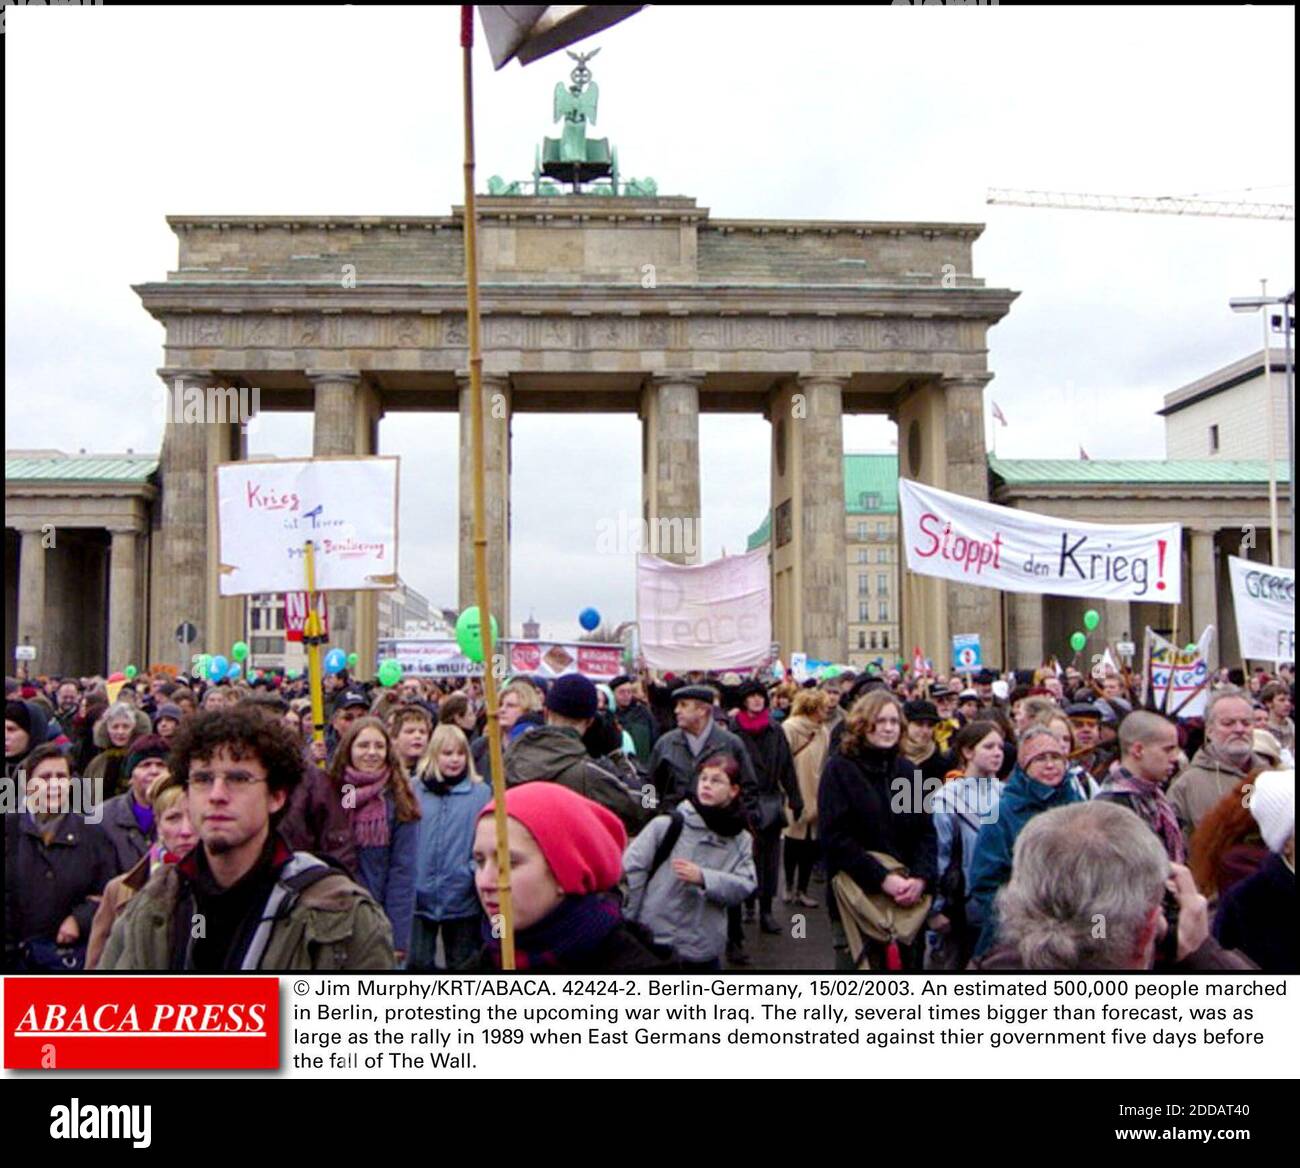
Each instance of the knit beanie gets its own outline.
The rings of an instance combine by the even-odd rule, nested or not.
[[[25,731],[30,734],[32,729],[31,712],[27,704],[21,700],[6,700],[6,720],[13,722]]]
[[[1066,752],[1060,741],[1053,732],[1045,727],[1031,727],[1020,740],[1017,746],[1016,762],[1019,767],[1026,772],[1031,763],[1040,756],[1051,752],[1065,756]]]
[[[122,775],[129,777],[137,765],[150,759],[166,759],[170,752],[170,746],[166,740],[156,735],[143,735],[132,740],[128,746]]]
[[[505,796],[507,814],[528,828],[538,844],[557,882],[566,894],[585,894],[610,890],[618,884],[622,873],[622,858],[627,842],[627,834],[620,820],[609,810],[557,783],[544,780],[533,780],[508,789]],[[493,814],[495,802],[484,807],[479,818]]]
[[[170,718],[179,723],[183,720],[183,713],[178,705],[168,702],[164,702],[158,707],[154,717],[154,726],[163,718]]]
[[[592,718],[597,714],[597,695],[594,683],[581,673],[563,674],[552,682],[545,695],[545,708],[559,715],[577,720]]]
[[[1295,770],[1262,771],[1255,779],[1250,809],[1260,829],[1261,835],[1270,852],[1279,854],[1294,833],[1295,787]]]

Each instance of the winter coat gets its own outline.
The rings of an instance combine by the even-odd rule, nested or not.
[[[786,736],[803,805],[803,815],[796,817],[787,811],[788,825],[783,834],[788,838],[802,840],[816,838],[818,833],[818,795],[821,773],[829,745],[829,733],[824,723],[817,722],[804,715],[787,717],[782,723],[782,731]]]
[[[1279,855],[1272,853],[1256,873],[1224,893],[1214,926],[1215,935],[1221,947],[1241,950],[1266,973],[1300,973],[1300,953],[1297,946],[1296,919],[1296,878],[1294,872]]]
[[[653,715],[647,706],[638,701],[633,701],[627,708],[616,712],[616,720],[624,731],[630,735],[634,743],[636,756],[642,759],[648,758],[659,735],[659,731]]]
[[[1185,841],[1189,843],[1195,828],[1217,803],[1254,769],[1268,765],[1262,756],[1252,754],[1243,768],[1239,769],[1219,759],[1212,746],[1207,744],[1198,749],[1188,767],[1173,779],[1168,788],[1167,795],[1182,828]]]
[[[87,944],[98,898],[116,873],[112,845],[98,825],[87,822],[82,815],[70,812],[61,819],[49,843],[45,844],[40,827],[29,814],[5,814],[5,951],[30,939],[54,940],[63,921],[71,914],[79,928],[78,944]]]
[[[423,779],[416,779],[414,785],[421,811],[418,835],[415,886],[415,914],[432,922],[476,917],[482,911],[475,889],[475,871],[472,855],[474,838],[479,814],[492,798],[492,787],[484,782],[472,782],[466,777],[451,787],[446,795],[434,794]]]
[[[130,870],[147,853],[156,833],[147,834],[141,830],[132,809],[134,798],[129,790],[106,801],[101,808],[103,818],[101,826],[113,846],[115,858],[115,873],[120,874]]]
[[[334,860],[355,878],[358,868],[355,842],[342,804],[327,775],[308,760],[303,779],[294,789],[278,826],[278,833],[291,850],[308,852],[319,857]]]
[[[303,890],[288,909],[277,914],[259,968],[264,970],[341,971],[393,970],[394,962],[392,928],[382,909],[362,887],[340,873],[332,872]],[[112,930],[99,969],[125,971],[165,971],[180,967],[184,956],[175,951],[179,931],[174,917],[179,908],[192,914],[191,879],[182,869],[182,864],[165,864],[128,903]]]
[[[391,924],[393,948],[399,952],[408,952],[415,901],[415,877],[420,826],[418,821],[398,822],[394,798],[387,791],[383,794],[388,820],[389,842],[387,846],[357,847],[357,880],[383,908]]]
[[[727,941],[727,908],[739,904],[758,889],[751,834],[743,830],[729,838],[711,831],[692,803],[684,802],[673,812],[683,819],[682,831],[670,854],[651,877],[648,869],[673,820],[671,815],[660,815],[629,845],[623,861],[629,892],[624,914],[652,931],[656,944],[672,947],[683,961],[706,962],[723,955]],[[687,859],[702,868],[704,887],[680,880],[671,869],[673,859]]]
[[[901,769],[896,750],[866,746],[856,754],[833,753],[823,768],[819,793],[819,815],[827,865],[827,883],[843,870],[867,894],[879,892],[888,872],[869,852],[885,853],[902,863],[910,875],[925,881],[925,892],[933,892],[937,879],[937,842],[932,818],[920,801],[907,800],[903,810],[894,811],[895,779],[905,789],[911,781],[910,771]]]
[[[787,821],[785,806],[786,801],[796,817],[803,812],[803,799],[798,785],[788,740],[779,725],[769,720],[768,725],[756,733],[744,731],[737,718],[731,721],[729,728],[748,750],[755,772],[761,809],[765,804],[776,803],[780,809],[778,816],[765,830],[778,830],[784,827]]]
[[[623,973],[654,973],[661,974],[675,972],[676,962],[658,955],[649,948],[644,937],[635,926],[624,923],[615,928],[598,945],[584,955],[580,963],[553,969],[547,968],[546,973],[600,974]],[[460,968],[465,972],[499,972],[499,966],[495,963],[490,949],[484,947],[473,961]]]
[[[715,722],[709,726],[702,750],[693,756],[684,731],[678,728],[661,735],[654,745],[647,768],[649,781],[655,786],[662,809],[670,809],[684,800],[694,786],[697,763],[717,753],[724,753],[737,760],[740,771],[742,805],[751,823],[758,822],[758,783],[749,751],[735,735]]]
[[[982,824],[997,817],[1003,782],[995,778],[963,777],[947,783],[934,797],[932,808],[937,838],[937,870],[941,878],[952,862],[956,848],[955,840],[960,834],[961,867],[967,896],[965,904],[967,928],[978,928],[981,923],[978,907],[971,902],[972,872],[976,845]],[[941,895],[937,895],[932,912],[946,915],[958,906],[949,906]]]
[[[507,788],[529,781],[547,780],[556,782],[605,807],[619,817],[630,836],[639,831],[651,814],[618,778],[590,758],[579,734],[568,726],[535,727],[512,743],[504,758]]]
[[[1045,811],[1083,801],[1079,789],[1064,779],[1057,787],[1050,787],[1031,779],[1018,764],[1002,789],[995,820],[982,824],[976,842],[968,886],[969,900],[978,918],[984,922],[974,955],[980,956],[991,950],[996,940],[997,922],[993,907],[995,895],[1010,879],[1014,846],[1020,832],[1031,819]]]
[[[129,870],[111,880],[105,887],[103,897],[95,912],[92,923],[85,965],[85,970],[94,970],[101,958],[113,925],[132,897],[144,887],[150,876],[151,858],[147,853]]]

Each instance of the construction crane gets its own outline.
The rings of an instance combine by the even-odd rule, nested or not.
[[[1192,197],[1150,196],[1124,196],[989,188],[986,200],[988,204],[1061,209],[1279,220],[1294,220],[1294,206],[1286,204],[1269,204],[1241,201],[1200,199]]]

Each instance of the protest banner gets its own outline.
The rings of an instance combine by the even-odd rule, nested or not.
[[[1184,719],[1204,716],[1209,690],[1208,654],[1215,632],[1213,625],[1206,627],[1196,645],[1189,649],[1180,647],[1147,627],[1145,634],[1142,706]]]
[[[681,566],[644,553],[637,556],[637,607],[643,654],[650,669],[685,671],[693,669],[746,669],[769,660],[772,639],[771,632],[770,572],[765,548],[698,566]]]
[[[1276,567],[1229,556],[1228,562],[1241,658],[1277,662],[1295,661],[1295,573],[1293,568]]]
[[[1005,591],[1120,600],[1152,600],[1177,604],[1181,598],[1181,529],[1178,524],[1106,525],[1072,521],[990,504],[900,479],[900,506],[908,569],[916,573]]]
[[[304,631],[309,611],[309,600],[307,591],[285,593],[285,639],[289,642],[302,642],[304,638]],[[325,593],[316,593],[315,600],[316,610],[321,623],[320,634],[328,639],[329,634],[328,603]]]
[[[520,641],[500,640],[493,646],[504,663],[506,674],[525,674],[553,678],[569,673],[582,673],[594,681],[606,681],[622,673],[622,646],[582,642]],[[385,639],[379,643],[378,660],[395,659],[404,673],[429,677],[483,676],[484,664],[469,661],[454,639]]]
[[[311,540],[315,549],[315,590],[391,589],[397,582],[397,457],[323,458],[305,460],[254,460],[220,464],[215,468],[219,551],[219,595],[301,591],[304,584],[304,544]]]

